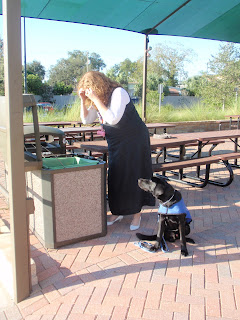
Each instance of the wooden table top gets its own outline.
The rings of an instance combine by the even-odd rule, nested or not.
[[[101,126],[88,126],[82,127],[82,126],[80,127],[71,127],[61,128],[62,131],[66,134],[66,133],[69,134],[74,134],[90,132],[98,132],[96,131],[101,130]]]
[[[150,137],[151,150],[158,148],[165,147],[167,148],[176,147],[190,143],[204,141],[222,139],[236,138],[240,137],[240,130],[223,130],[221,131],[195,132],[191,133],[185,133],[175,134],[171,135],[172,138],[161,139]],[[98,141],[81,142],[81,148],[87,149],[86,150],[99,152],[106,153],[108,152],[108,146],[106,140],[102,140]]]
[[[192,138],[194,138],[199,141],[215,140],[219,139],[223,139],[236,138],[240,137],[240,131],[239,129],[235,129],[233,130],[226,130],[212,131],[202,132],[184,133],[174,135],[176,136],[180,136],[185,137],[183,136],[191,135]]]
[[[62,126],[69,125],[73,124],[71,122],[59,121],[55,121],[53,122],[39,122],[39,125],[50,126]],[[24,125],[33,125],[33,123],[24,123]]]
[[[159,147],[174,147],[197,141],[197,139],[190,136],[185,136],[187,137],[176,137],[165,139],[158,139],[151,137],[150,138],[151,149],[154,150]],[[91,151],[106,153],[108,152],[108,145],[106,140],[102,140],[98,141],[95,141],[83,142],[80,144],[81,148]]]
[[[148,129],[163,128],[167,128],[176,127],[176,125],[175,124],[165,123],[147,123],[146,125]]]

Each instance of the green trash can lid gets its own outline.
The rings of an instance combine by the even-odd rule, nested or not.
[[[42,159],[43,163],[43,168],[52,170],[68,168],[82,167],[86,166],[95,165],[99,163],[99,161],[98,160],[94,160],[82,158],[75,156],[77,157],[64,157],[48,158],[44,158]]]

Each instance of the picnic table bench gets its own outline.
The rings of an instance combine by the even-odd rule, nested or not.
[[[153,172],[163,172],[164,177],[167,170],[175,174],[172,170],[179,170],[179,177],[178,182],[189,184],[193,186],[202,188],[206,186],[208,183],[223,187],[225,187],[231,184],[234,176],[232,168],[228,161],[228,160],[240,157],[240,151],[239,153],[231,154],[212,155],[207,157],[188,159],[170,162],[156,163],[152,164]],[[226,182],[214,181],[209,179],[210,175],[210,165],[216,163],[220,163],[221,161],[227,169],[229,173],[229,176]],[[204,166],[202,165],[206,166],[205,169],[204,178],[200,178],[198,173],[196,177],[191,177],[183,173],[183,168],[196,167]],[[184,181],[183,178],[188,178],[197,180],[201,183],[190,182],[192,181]],[[170,180],[177,180],[172,178],[167,178]]]
[[[179,158],[175,161],[170,161],[165,157],[163,163],[152,163],[153,172],[157,173],[161,172],[167,179],[166,172],[170,172],[179,175],[177,179],[171,178],[167,178],[171,180],[176,180],[182,183],[186,183],[193,186],[204,187],[209,183],[217,186],[226,187],[232,183],[234,176],[232,166],[229,162],[229,160],[240,158],[240,152],[236,151],[227,153],[223,152],[219,154],[213,155],[211,151],[208,156],[202,157],[202,148],[208,143],[215,144],[224,143],[225,139],[229,139],[234,142],[233,139],[240,136],[240,130],[228,130],[220,132],[200,132],[188,134],[178,134],[174,135],[169,139],[156,139],[152,137],[150,139],[152,151],[158,148],[179,148]],[[79,147],[80,147],[91,152],[97,152],[103,154],[104,158],[107,159],[108,148],[106,141],[92,141],[94,142],[79,143]],[[215,163],[219,163],[224,165],[228,173],[228,177],[226,182],[223,182],[209,179],[211,164]],[[184,158],[184,150],[186,146],[191,144],[195,145],[198,149],[194,157],[187,159]],[[183,173],[183,169],[190,167],[197,167],[197,172],[195,177],[191,177]],[[201,166],[205,166],[204,176],[202,179],[199,174],[199,170]],[[188,180],[190,179],[198,181],[196,182],[192,182]],[[173,170],[179,170],[179,172],[173,172]],[[186,182],[184,177],[188,179]]]

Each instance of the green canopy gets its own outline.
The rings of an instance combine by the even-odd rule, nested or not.
[[[43,19],[63,21],[87,24],[114,28],[147,34],[171,35],[220,40],[235,42],[240,42],[240,0],[190,0],[186,1],[182,0],[122,0],[118,1],[114,0],[21,0],[21,14],[23,17]],[[0,13],[2,13],[2,0],[0,6]]]

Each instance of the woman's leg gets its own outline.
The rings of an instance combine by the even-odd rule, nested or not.
[[[110,226],[115,223],[115,222],[120,221],[123,219],[123,216],[111,215],[109,217],[108,215],[107,224],[109,226]]]
[[[120,216],[116,215],[110,215],[106,218],[109,218],[107,220],[110,222],[114,221]]]
[[[133,217],[130,227],[130,230],[134,231],[135,230],[139,229],[141,221],[141,212],[134,214]]]

